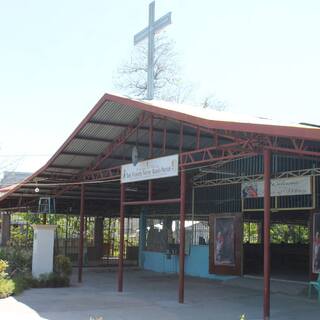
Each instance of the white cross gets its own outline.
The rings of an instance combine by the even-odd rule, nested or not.
[[[171,12],[168,13],[155,21],[155,0],[149,4],[149,25],[141,31],[134,36],[134,46],[148,37],[148,67],[147,90],[147,99],[151,101],[154,97],[154,39],[155,33],[159,31],[171,23]]]

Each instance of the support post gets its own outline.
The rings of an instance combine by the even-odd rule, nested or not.
[[[153,156],[153,114],[150,119],[149,136],[149,158],[152,158]],[[148,183],[148,200],[150,201],[152,200],[153,182],[154,181],[149,180]]]
[[[65,246],[64,250],[64,252],[65,250],[64,255],[67,256],[68,240],[68,213],[65,217],[65,235],[64,248]]]
[[[263,225],[264,231],[264,303],[263,320],[270,320],[270,204],[271,200],[270,196],[271,192],[270,188],[271,172],[271,150],[265,149],[263,154],[264,160],[264,227]]]
[[[96,253],[96,259],[101,259],[104,253],[103,250],[104,238],[103,234],[104,228],[104,217],[97,217],[95,218],[94,235],[94,242]]]
[[[146,209],[147,208],[143,207],[140,214],[139,223],[139,267],[142,268],[143,268],[144,261],[143,256],[143,252],[145,248],[146,242]]]
[[[183,124],[184,123],[180,122],[179,140],[179,154],[181,154],[183,149],[183,141],[184,143],[183,136]]]
[[[180,175],[180,235],[179,258],[179,303],[184,303],[184,279],[185,251],[185,205],[186,183],[186,174],[183,168],[182,169]]]
[[[78,281],[79,283],[82,282],[83,257],[84,237],[84,184],[81,184],[81,188],[80,205],[80,231],[79,244],[78,263]]]
[[[122,183],[120,186],[120,233],[119,254],[118,275],[118,292],[122,292],[123,290],[123,268],[124,248],[124,221],[125,211],[124,213],[125,208],[124,204],[125,200],[125,184]]]
[[[1,215],[2,222],[1,229],[2,230],[1,235],[1,243],[0,243],[2,246],[6,246],[8,241],[10,240],[10,230],[11,220],[11,216],[9,213],[5,212],[4,211]]]
[[[166,153],[166,149],[167,133],[167,121],[165,118],[164,122],[165,120],[163,131],[163,139],[162,154],[165,154]]]

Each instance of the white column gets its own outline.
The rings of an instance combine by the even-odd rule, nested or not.
[[[54,242],[54,233],[56,226],[54,225],[33,225],[34,233],[33,247],[32,270],[32,275],[37,278],[41,274],[45,273],[49,273],[53,271]]]

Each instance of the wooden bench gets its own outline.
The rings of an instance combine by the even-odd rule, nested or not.
[[[315,288],[318,293],[318,302],[320,302],[320,274],[318,274],[318,276],[317,281],[310,281],[308,285],[308,297],[311,298],[312,288],[313,287]]]

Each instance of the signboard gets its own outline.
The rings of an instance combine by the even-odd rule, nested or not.
[[[178,175],[178,169],[179,159],[177,154],[169,156],[138,162],[136,165],[132,164],[121,165],[121,183],[127,183],[139,181],[149,180],[170,177]]]
[[[306,195],[312,194],[311,181],[311,176],[305,176],[303,177],[293,177],[287,178],[271,179],[271,197],[280,196]],[[243,182],[241,186],[241,198],[256,198],[264,196],[264,180],[260,181]]]

